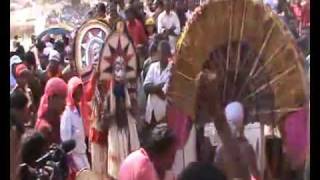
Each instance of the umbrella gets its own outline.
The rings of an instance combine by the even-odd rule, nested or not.
[[[55,35],[61,35],[61,36],[65,35],[70,34],[70,33],[72,29],[71,27],[67,26],[62,27],[61,25],[61,27],[57,26],[53,27],[51,27],[45,30],[41,33],[38,35],[37,39],[42,39],[44,36],[52,34]]]
[[[257,122],[274,123],[270,120],[277,120],[285,114],[299,109],[306,101],[306,80],[303,67],[304,58],[293,37],[286,26],[272,10],[261,3],[248,0],[229,0],[219,1],[210,1],[196,9],[191,20],[187,22],[187,24],[177,43],[176,63],[169,89],[169,94],[177,106],[188,115],[194,119],[197,109],[197,94],[204,94],[198,91],[197,82],[197,78],[204,69],[204,67],[214,74],[216,91],[210,93],[215,94],[216,98],[210,100],[214,104],[222,108],[232,101],[240,101],[244,106],[247,112],[246,123]],[[201,100],[208,101],[208,97]]]

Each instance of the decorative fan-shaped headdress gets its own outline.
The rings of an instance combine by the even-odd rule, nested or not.
[[[222,107],[233,101],[238,101],[242,103],[247,113],[246,120],[251,122],[256,121],[264,121],[277,120],[283,115],[291,111],[295,111],[302,107],[306,100],[306,78],[303,72],[303,56],[292,35],[286,26],[272,10],[261,3],[250,0],[212,0],[196,9],[191,20],[187,24],[177,44],[176,65],[169,92],[176,104],[186,113],[194,118],[197,110],[196,102],[198,89],[196,84],[198,75],[203,70],[205,62],[211,64],[211,71],[215,74],[217,91],[212,93],[219,94],[218,98],[209,100]]]
[[[132,43],[124,32],[115,31],[108,37],[104,45],[103,49],[101,53],[99,66],[100,76],[100,80],[110,80],[114,78],[120,78],[122,72],[126,73],[122,75],[127,79],[132,79],[136,77],[137,72],[137,63],[136,54]]]
[[[80,75],[87,74],[91,74],[93,64],[98,64],[99,59],[100,57],[100,53],[102,49],[104,43],[109,34],[110,34],[111,30],[110,28],[105,21],[101,20],[90,20],[86,22],[78,29],[78,30],[76,34],[75,41],[75,57],[77,70]]]

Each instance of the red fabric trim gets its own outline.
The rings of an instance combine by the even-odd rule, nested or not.
[[[106,134],[100,131],[95,128],[91,128],[90,131],[90,136],[89,138],[90,142],[96,143],[102,145],[106,144]]]

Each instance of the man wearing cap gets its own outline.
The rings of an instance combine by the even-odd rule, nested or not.
[[[150,42],[147,44],[151,44],[151,42],[153,42],[155,38],[156,34],[156,26],[155,26],[156,24],[154,18],[150,17],[151,18],[146,19],[145,24],[146,29],[148,38],[148,42]]]
[[[45,86],[47,81],[51,78],[56,77],[61,77],[62,75],[62,69],[60,66],[60,62],[61,57],[59,53],[55,50],[54,49],[50,49],[48,55],[49,53],[48,64],[45,70],[40,70],[38,76],[40,80],[42,89],[44,89]]]
[[[60,65],[61,56],[59,52],[55,50],[50,50],[49,57],[49,63],[47,67],[47,74],[49,77],[49,78],[53,77],[57,77],[61,76],[61,72]]]

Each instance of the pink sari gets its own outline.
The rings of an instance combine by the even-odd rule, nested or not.
[[[307,126],[308,124],[307,120],[308,120],[308,113],[307,109],[303,108],[303,109],[293,113],[286,118],[284,125],[284,144],[287,156],[289,157],[293,166],[298,167],[303,166],[307,156],[308,142]]]

